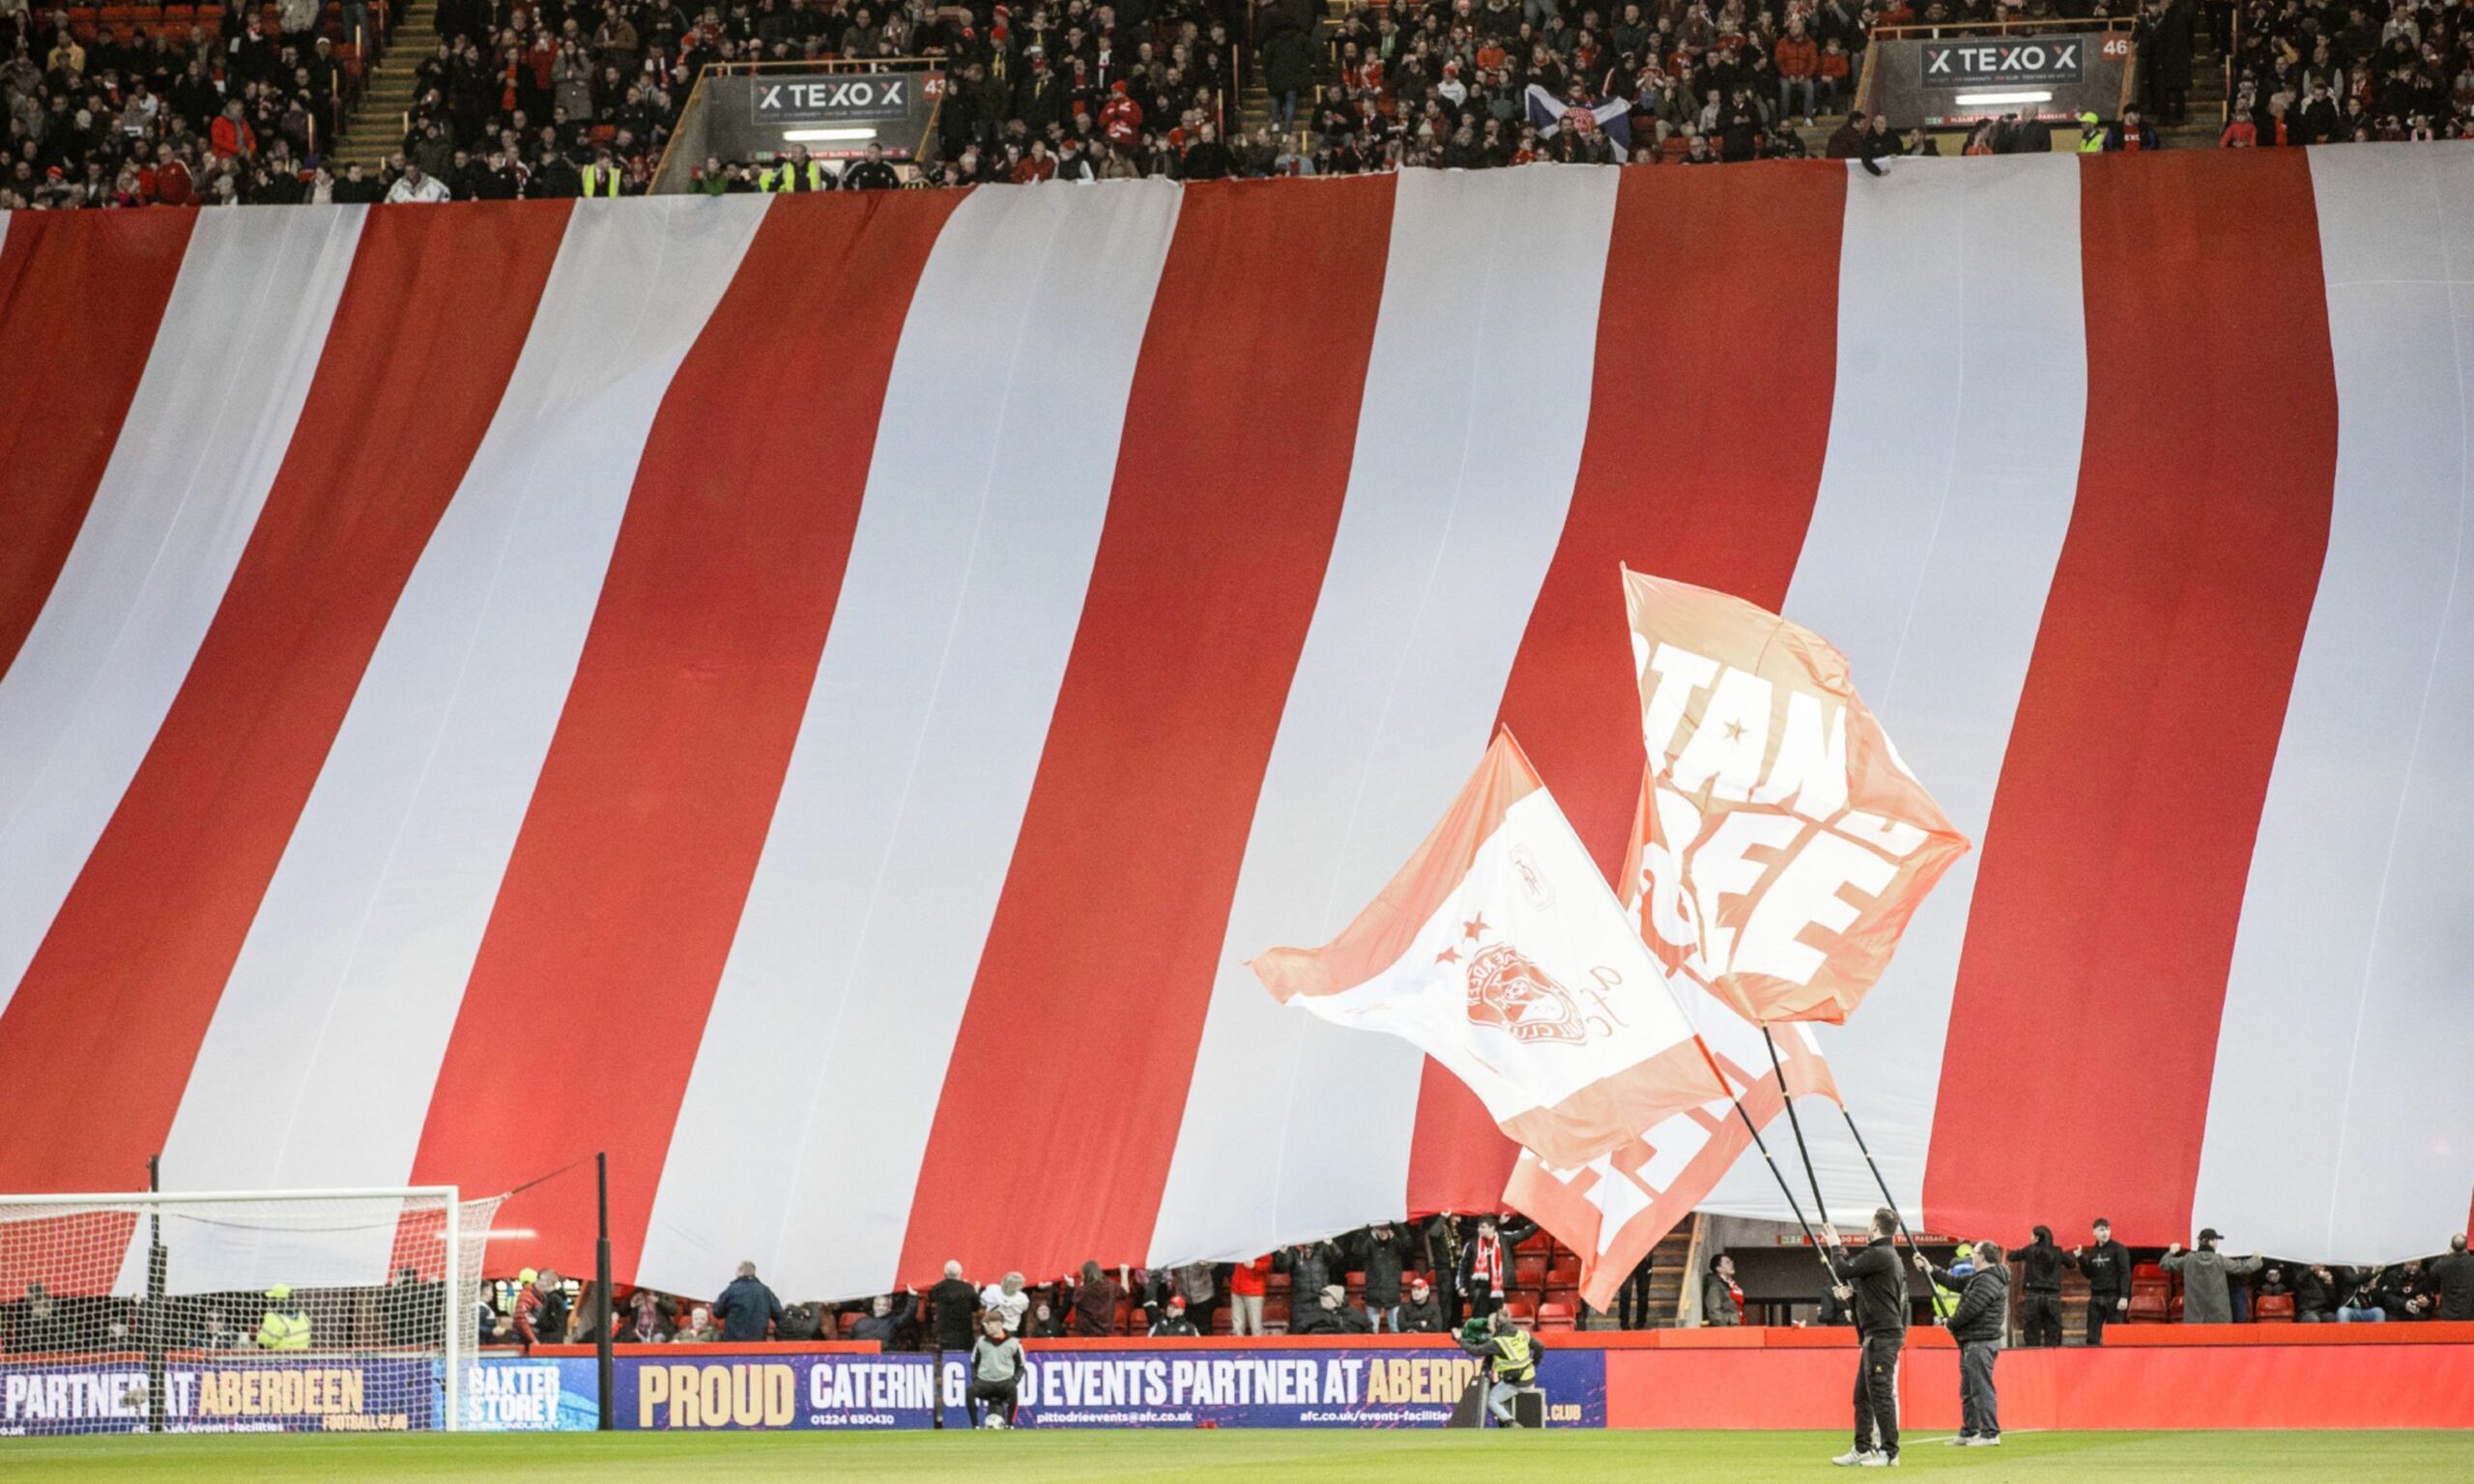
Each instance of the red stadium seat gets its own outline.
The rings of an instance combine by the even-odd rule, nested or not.
[[[2133,1269],[2132,1289],[2128,1317],[2132,1323],[2156,1323],[2168,1321],[2174,1313],[2175,1286],[2170,1273],[2156,1264],[2139,1264]]]
[[[1535,1252],[1543,1253],[1550,1252],[1555,1244],[1552,1236],[1542,1229],[1533,1233],[1518,1244],[1516,1250],[1523,1253]]]
[[[1539,1289],[1546,1285],[1549,1260],[1546,1254],[1523,1250],[1515,1254],[1513,1275],[1514,1285],[1524,1289]]]
[[[1568,1331],[1574,1328],[1577,1309],[1572,1302],[1551,1300],[1540,1304],[1538,1311],[1537,1328],[1546,1331]]]
[[[2291,1294],[2259,1296],[2254,1302],[2254,1317],[2257,1322],[2264,1324],[2290,1324],[2294,1322],[2294,1299]]]
[[[1546,1281],[1549,1288],[1576,1288],[1580,1282],[1582,1267],[1577,1257],[1568,1256],[1559,1254],[1550,1261]]]

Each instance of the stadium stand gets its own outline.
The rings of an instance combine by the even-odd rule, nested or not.
[[[1541,160],[1718,163],[1820,153],[1870,156],[1942,150],[1931,133],[1827,125],[1852,101],[1875,26],[2067,18],[2090,13],[2089,0],[1828,1],[1438,0],[1397,5],[1314,0],[1130,0],[1123,5],[747,0],[697,12],[649,0],[420,0],[399,27],[387,2],[40,8],[33,0],[0,0],[0,94],[8,118],[0,209],[380,200],[415,166],[455,197],[576,196],[604,157],[625,194],[645,191],[697,77],[708,66],[905,57],[943,58],[951,80],[933,158],[914,174],[931,185],[1352,173],[1423,165],[1485,169]],[[2389,12],[2333,1],[2240,7],[2173,0],[2142,13],[2140,102],[2172,142],[2256,146],[2466,136],[2474,128],[2474,57],[2453,7],[2396,0]],[[2069,134],[1990,125],[1946,147],[1974,154],[2073,148]],[[763,162],[710,160],[692,173],[697,190],[759,190]],[[2136,146],[2143,131],[2098,124],[2100,147]]]

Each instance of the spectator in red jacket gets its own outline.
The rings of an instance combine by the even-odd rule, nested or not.
[[[1056,172],[1056,160],[1049,152],[1045,139],[1035,137],[1031,140],[1029,152],[1015,165],[1011,178],[1013,184],[1021,185],[1044,183],[1053,179]]]
[[[1772,62],[1779,78],[1778,121],[1783,127],[1792,116],[1800,112],[1807,127],[1815,121],[1815,81],[1820,71],[1822,56],[1820,47],[1806,33],[1801,15],[1791,16],[1786,34],[1778,39],[1773,48]],[[1800,109],[1793,105],[1800,98]]]
[[[1264,1310],[1267,1275],[1272,1271],[1273,1258],[1266,1254],[1252,1262],[1233,1264],[1229,1283],[1231,1301],[1231,1332],[1236,1335],[1264,1336]]]
[[[1111,83],[1109,100],[1101,107],[1098,117],[1099,126],[1111,144],[1122,149],[1131,149],[1140,143],[1143,115],[1142,106],[1131,97],[1127,81],[1121,79]]]
[[[555,1270],[545,1269],[534,1273],[530,1270],[519,1275],[523,1283],[516,1304],[516,1330],[519,1341],[525,1345],[559,1342],[564,1339],[568,1310],[562,1278]]]
[[[210,146],[218,159],[230,159],[236,157],[254,157],[257,151],[257,142],[254,130],[245,118],[243,102],[237,98],[225,103],[223,111],[210,126]]]

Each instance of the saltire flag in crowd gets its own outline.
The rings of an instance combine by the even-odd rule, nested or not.
[[[1672,971],[1711,989],[1752,1021],[1844,1020],[1887,967],[1901,931],[1943,871],[1968,848],[1855,691],[1844,656],[1814,633],[1733,596],[1626,570],[1623,576],[1649,758],[1626,894],[1635,898],[1644,938]]]
[[[1540,139],[1551,139],[1568,126],[1588,133],[1603,133],[1617,142],[1628,156],[1631,144],[1630,100],[1618,96],[1589,103],[1560,99],[1542,85],[1531,84],[1523,95],[1530,123],[1537,128]]]
[[[1414,1046],[1281,1008],[1243,964],[1266,944],[1328,942],[1416,849],[1508,725],[1607,880],[1622,882],[1647,759],[1614,563],[1733,595],[1828,637],[1971,851],[1945,870],[1859,1013],[1810,1030],[1916,1225],[2013,1237],[2107,1213],[2132,1241],[2186,1241],[2200,1223],[2281,1256],[2373,1262],[2433,1250],[2474,1195],[2465,880],[2474,879],[2474,606],[2465,601],[2474,149],[2457,144],[1908,161],[1884,180],[1823,160],[1710,171],[1544,168],[1317,181],[693,200],[14,214],[0,224],[0,1190],[129,1189],[157,1151],[175,1189],[452,1184],[493,1193],[607,1149],[618,1276],[701,1293],[752,1258],[785,1298],[861,1296],[937,1274],[1248,1256],[1372,1219],[1498,1201],[1517,1154],[1482,1102]],[[563,1175],[506,1203],[493,1270],[591,1261],[590,1180]],[[1806,1128],[1833,1209],[1878,1199],[1845,1134]],[[1785,1217],[1768,1172],[1740,1160],[1702,1209]]]
[[[1636,1140],[1641,1130],[1728,1095],[1688,1022],[1597,867],[1508,731],[1500,732],[1452,808],[1378,897],[1325,948],[1270,948],[1251,965],[1275,998],[1339,1025],[1393,1033],[1416,1044],[1476,1093],[1506,1136],[1557,1164],[1582,1164]]]

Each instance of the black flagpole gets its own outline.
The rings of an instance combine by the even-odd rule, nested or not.
[[[1783,1066],[1768,1024],[1763,1024],[1763,1032],[1807,1175],[1824,1224],[1829,1223],[1826,1204],[1796,1114],[1794,1098],[1784,1076]],[[1840,1109],[1880,1188],[1885,1207],[1892,1213],[1899,1235],[1906,1240],[1911,1254],[1918,1250],[1898,1205],[1876,1162],[1842,1100]],[[1928,1296],[1937,1315],[1945,1315],[1944,1296],[1928,1276]]]
[[[1762,1029],[1796,1143],[1813,1193],[1817,1211],[1824,1225],[1830,1224],[1825,1197],[1818,1181],[1800,1127],[1793,1096],[1784,1076],[1783,1066],[1769,1026],[1765,1021]]]
[[[1780,1170],[1759,1127],[1749,1117],[1731,1082],[1725,1075],[1704,1042],[1702,1048],[1705,1058],[1727,1094],[1736,1113],[1746,1128],[1787,1201],[1798,1224],[1834,1284],[1839,1281],[1838,1270],[1830,1263],[1826,1247],[1805,1216],[1789,1182]]]
[[[1900,1236],[1906,1241],[1912,1253],[1918,1250],[1915,1241],[1906,1224],[1897,1202],[1891,1193],[1884,1177],[1849,1110],[1841,1103],[1842,1115],[1883,1195],[1885,1205],[1893,1213]],[[1940,1285],[1932,1281],[1928,1273],[1928,1293],[1937,1315],[1947,1318],[1945,1297]]]

